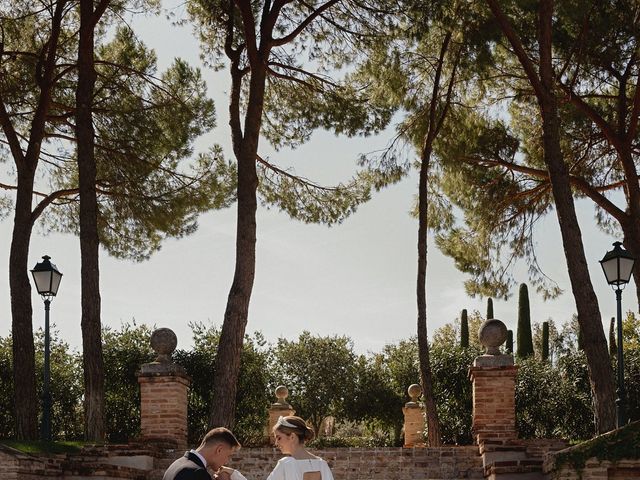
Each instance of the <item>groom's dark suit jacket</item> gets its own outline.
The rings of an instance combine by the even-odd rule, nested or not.
[[[184,456],[174,461],[166,471],[163,477],[163,480],[212,480],[212,478],[206,469],[199,457],[191,452],[186,452]]]

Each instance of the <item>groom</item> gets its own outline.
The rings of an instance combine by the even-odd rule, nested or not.
[[[162,480],[213,480],[206,468],[219,472],[216,477],[222,480],[244,480],[239,472],[229,469],[220,470],[229,460],[232,454],[240,449],[240,444],[231,431],[223,427],[219,427],[211,430],[204,436],[200,445],[197,449],[186,452],[184,456],[174,461],[165,472]]]

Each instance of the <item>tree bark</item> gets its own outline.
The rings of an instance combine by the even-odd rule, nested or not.
[[[30,241],[33,225],[37,217],[31,210],[35,175],[45,131],[46,115],[50,107],[56,64],[56,54],[66,0],[60,0],[55,3],[55,9],[52,16],[50,36],[43,46],[35,73],[35,83],[40,89],[37,106],[32,118],[26,151],[23,150],[3,100],[0,109],[0,122],[8,142],[16,167],[18,179],[13,231],[9,262],[9,281],[11,300],[14,395],[14,409],[16,416],[16,438],[26,440],[37,440],[37,414],[38,404],[35,385],[35,351],[33,338],[31,294],[31,288],[28,276],[28,258]]]
[[[234,424],[237,386],[244,335],[248,319],[248,313],[255,273],[257,192],[258,181],[256,163],[264,99],[266,72],[264,67],[256,66],[251,72],[248,109],[245,117],[244,134],[240,139],[234,135],[239,142],[237,158],[238,164],[238,198],[237,213],[236,258],[233,283],[230,290],[215,362],[215,371],[210,422],[210,427],[223,426],[232,428]],[[232,80],[241,82],[241,77],[235,76]],[[232,111],[232,119],[238,117]],[[232,85],[232,91],[238,91]],[[232,97],[232,104],[237,104]]]
[[[426,413],[428,443],[430,447],[440,446],[441,442],[440,428],[433,388],[433,379],[430,364],[430,359],[427,326],[426,299],[427,246],[428,222],[428,176],[431,153],[430,145],[422,154],[419,184],[419,217],[418,240],[418,264],[417,287],[417,307],[418,311],[417,330],[420,374]]]
[[[28,263],[29,247],[32,229],[31,206],[34,174],[30,169],[25,173],[19,172],[18,176],[14,223],[9,262],[9,275],[11,299],[14,399],[14,407],[16,423],[16,438],[23,440],[34,440],[38,438],[38,429],[37,420],[38,402],[36,390],[34,346],[32,320],[31,287],[28,275]]]
[[[94,21],[93,0],[80,0],[80,25],[78,59],[78,80],[76,92],[76,130],[78,154],[80,213],[81,289],[81,304],[82,312],[81,325],[83,345],[84,397],[84,422],[85,440],[102,442],[105,436],[104,415],[104,371],[101,335],[101,303],[99,279],[99,261],[98,210],[96,186],[96,163],[94,151],[94,134],[92,112],[93,93],[96,77],[94,61]]]
[[[590,278],[572,193],[570,185],[569,172],[562,154],[560,140],[560,120],[558,112],[557,98],[554,93],[554,75],[552,63],[552,30],[553,0],[541,0],[540,5],[540,23],[539,34],[540,56],[540,76],[542,91],[538,97],[543,123],[544,160],[548,169],[567,263],[568,271],[576,306],[580,328],[583,334],[584,348],[588,363],[596,413],[596,426],[598,433],[604,433],[615,428],[615,412],[614,405],[615,391],[611,366],[597,299]]]
[[[548,171],[562,238],[566,261],[589,370],[592,393],[593,391],[597,433],[603,433],[615,428],[614,389],[613,374],[608,357],[608,352],[597,299],[590,278],[572,194],[569,172],[563,157],[560,141],[560,126],[552,60],[552,32],[553,0],[540,0],[539,5],[538,43],[539,49],[539,66],[537,72],[534,63],[527,54],[518,35],[496,0],[486,0],[501,29],[511,44],[534,90],[541,112],[543,131],[544,160]]]

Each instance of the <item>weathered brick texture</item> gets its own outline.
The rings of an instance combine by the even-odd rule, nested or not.
[[[157,442],[174,444],[180,451],[187,448],[187,420],[188,390],[190,383],[189,377],[178,372],[169,372],[164,374],[160,373],[140,373],[138,377],[141,396],[141,440],[148,442]]]
[[[515,422],[515,379],[517,371],[517,366],[487,366],[471,367],[469,375],[473,385],[473,415],[472,428],[477,444],[490,439],[504,443],[517,439],[517,434]]]

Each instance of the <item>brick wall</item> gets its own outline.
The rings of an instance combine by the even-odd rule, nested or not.
[[[336,480],[405,480],[482,478],[482,461],[476,446],[459,447],[419,448],[376,448],[370,449],[340,448],[313,451],[326,460],[331,467]],[[79,479],[112,480],[160,480],[165,470],[172,461],[181,456],[183,452],[173,451],[119,449],[115,446],[84,449],[80,454],[45,456],[34,456],[11,452],[0,452],[0,469],[2,480],[75,480]],[[264,480],[282,455],[275,448],[243,449],[234,456],[230,465],[240,470],[250,480]]]
[[[338,448],[322,450],[314,450],[313,453],[325,459],[329,464],[336,480],[385,480],[482,478],[482,461],[475,446],[454,447],[454,446],[434,448]],[[232,467],[239,469],[250,480],[264,480],[282,455],[276,449],[243,449],[233,457]]]

